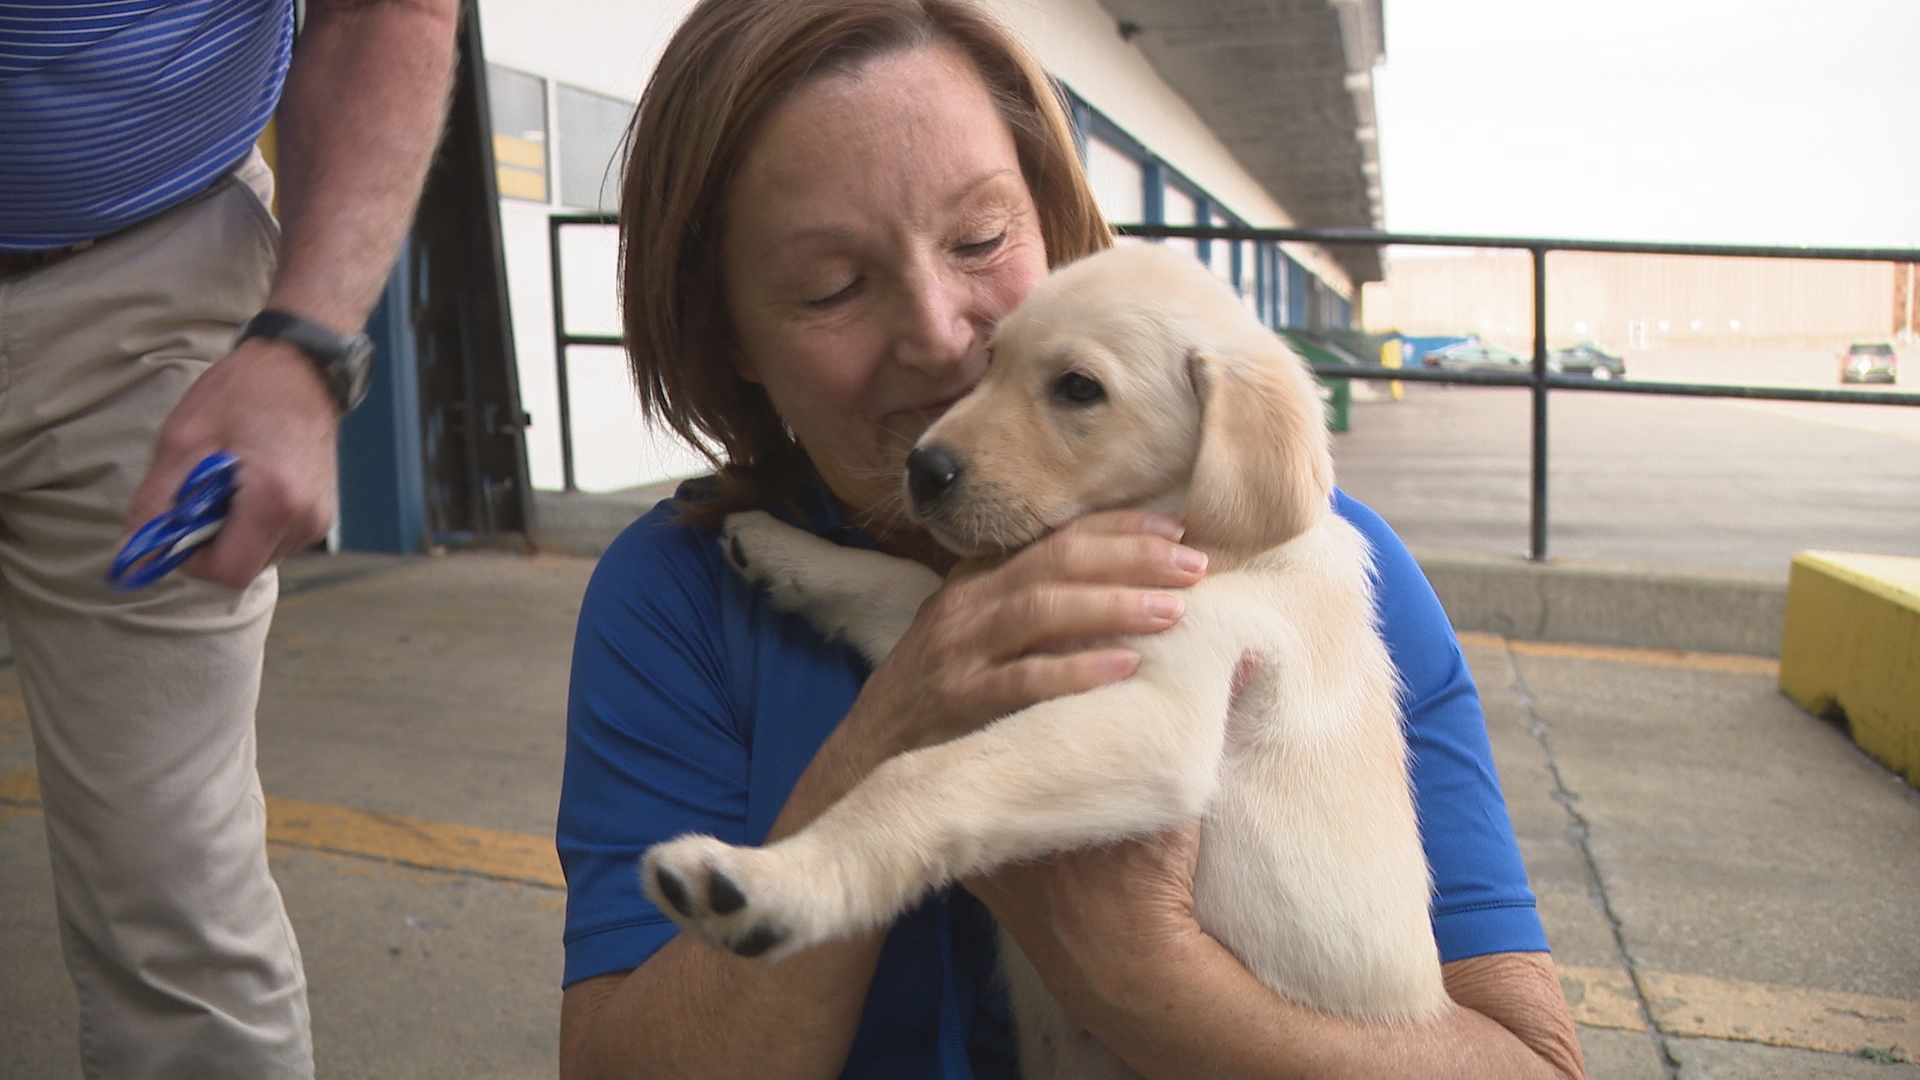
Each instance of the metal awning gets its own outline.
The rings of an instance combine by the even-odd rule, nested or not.
[[[1383,228],[1371,71],[1384,61],[1382,0],[1101,0],[1121,35],[1139,48],[1169,85],[1181,94],[1255,179],[1264,185],[1301,227]],[[1327,249],[1356,282],[1383,279],[1379,249],[1341,245]]]

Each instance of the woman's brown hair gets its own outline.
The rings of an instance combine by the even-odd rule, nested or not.
[[[733,346],[721,274],[722,206],[733,175],[763,116],[810,77],[856,69],[876,56],[934,44],[955,47],[972,61],[1012,133],[1024,177],[1034,198],[1050,264],[1057,265],[1111,245],[1111,238],[1080,167],[1071,127],[1046,75],[1006,29],[968,0],[702,0],[676,32],[656,66],[630,129],[620,214],[621,284],[626,351],[645,414],[696,446],[714,445],[718,477],[711,498],[681,504],[682,520],[710,526],[734,510],[794,501],[806,482],[808,460],[760,387],[738,376],[728,355]]]

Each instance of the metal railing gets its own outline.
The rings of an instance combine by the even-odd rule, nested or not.
[[[1353,229],[1277,229],[1144,225],[1114,225],[1116,234],[1132,237],[1371,246],[1411,246],[1524,250],[1532,255],[1532,370],[1528,374],[1395,368],[1378,365],[1310,364],[1320,378],[1379,380],[1529,388],[1532,401],[1530,517],[1530,560],[1543,562],[1548,556],[1548,394],[1556,390],[1764,400],[1920,406],[1920,394],[1750,385],[1606,380],[1561,375],[1549,371],[1546,310],[1546,255],[1552,251],[1906,263],[1920,263],[1920,250],[1722,245],[1405,234]],[[566,353],[572,345],[621,346],[619,335],[570,334],[565,325],[559,235],[565,226],[612,225],[618,218],[608,214],[553,215],[549,220],[557,374],[564,482],[568,492],[575,489]]]
[[[1309,243],[1321,245],[1411,246],[1524,250],[1530,252],[1532,268],[1532,370],[1529,374],[1390,368],[1380,365],[1310,364],[1319,377],[1524,387],[1531,389],[1532,421],[1529,559],[1544,562],[1548,556],[1548,394],[1553,390],[1862,404],[1920,405],[1920,394],[1739,385],[1607,380],[1564,376],[1549,371],[1546,310],[1546,255],[1553,251],[1908,263],[1920,263],[1920,250],[1756,246],[1401,234],[1359,229],[1273,229],[1130,225],[1114,227],[1118,234],[1137,237]]]

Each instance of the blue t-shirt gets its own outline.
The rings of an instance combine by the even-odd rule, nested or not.
[[[180,203],[238,165],[273,115],[290,58],[295,16],[292,0],[13,0],[0,6],[0,251],[37,251],[97,239]]]
[[[635,864],[647,846],[692,830],[748,846],[762,843],[801,773],[851,706],[869,669],[852,649],[825,640],[800,618],[777,611],[725,564],[713,533],[674,524],[665,502],[626,530],[601,560],[586,593],[576,638],[557,841],[568,884],[564,983],[636,968],[678,931],[641,893]],[[1445,613],[1416,563],[1382,518],[1339,492],[1334,509],[1363,532],[1375,550],[1382,631],[1407,690],[1407,725],[1417,809],[1436,888],[1432,921],[1442,960],[1548,948],[1495,773],[1477,692]],[[982,905],[956,888],[904,915],[887,936],[843,1078],[1014,1076],[1005,1002],[994,988],[994,932]],[[815,490],[798,523],[840,544],[871,548],[870,540],[842,520],[823,490]]]

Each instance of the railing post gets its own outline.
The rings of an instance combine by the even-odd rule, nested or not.
[[[561,231],[563,223],[558,217],[549,216],[549,244],[559,429],[560,435],[564,491],[577,492],[572,438],[568,368],[568,337],[564,312],[561,254]]]
[[[1546,288],[1545,264],[1547,247],[1531,247],[1533,292],[1533,337],[1531,507],[1530,536],[1530,561],[1543,562],[1548,559],[1548,418]]]

